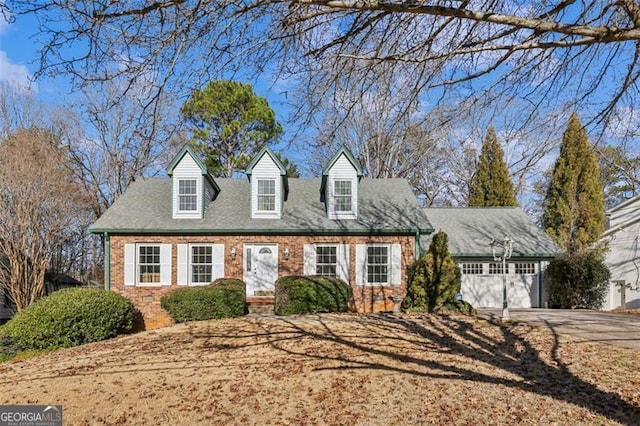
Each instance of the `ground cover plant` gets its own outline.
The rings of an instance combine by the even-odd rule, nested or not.
[[[640,419],[640,351],[555,334],[548,329],[516,324],[493,324],[473,317],[449,315],[373,315],[333,314],[280,317],[251,317],[187,323],[73,348],[63,349],[30,359],[0,363],[0,404],[30,403],[43,405],[51,401],[54,388],[56,403],[63,404],[66,424],[332,424],[348,425],[433,424],[451,425],[560,424],[602,425],[637,424]]]

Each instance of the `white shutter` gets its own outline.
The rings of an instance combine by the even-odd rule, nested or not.
[[[124,249],[124,285],[135,285],[136,265],[136,248],[135,244],[125,244]]]
[[[212,247],[212,259],[213,267],[212,276],[212,280],[225,277],[224,264],[224,257],[225,253],[224,244],[214,244]]]
[[[172,273],[171,268],[171,244],[160,244],[160,284],[171,286],[171,277]]]
[[[304,244],[303,251],[303,256],[304,256],[303,260],[304,264],[303,269],[303,275],[316,275],[316,252],[314,244]]]
[[[367,244],[357,244],[356,247],[356,285],[366,285],[367,253]]]
[[[401,244],[391,244],[391,266],[390,285],[400,285],[401,283],[402,260],[401,251]]]
[[[338,261],[337,270],[337,276],[348,284],[350,281],[349,270],[350,272],[349,263],[349,244],[339,244],[337,247],[337,263]]]
[[[189,273],[189,256],[190,258],[189,248],[188,244],[177,244],[177,285],[188,285]]]

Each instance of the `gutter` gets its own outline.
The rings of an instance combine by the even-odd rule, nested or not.
[[[105,284],[104,282],[105,290],[110,291],[111,289],[111,282],[110,280],[111,276],[110,245],[110,237],[107,231],[104,231],[104,259],[105,267],[104,276]]]
[[[370,229],[355,230],[339,229],[322,230],[316,231],[308,229],[213,229],[142,229],[138,228],[116,229],[105,229],[95,228],[88,231],[92,233],[115,234],[171,234],[182,235],[187,234],[191,235],[195,234],[204,235],[291,235],[316,236],[333,235],[337,236],[350,235],[362,236],[377,235],[396,235],[400,234],[411,235],[420,234],[421,232],[430,233],[431,229]]]

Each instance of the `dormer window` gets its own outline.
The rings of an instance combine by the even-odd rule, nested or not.
[[[197,211],[197,183],[196,179],[180,179],[178,182],[178,199],[179,205],[178,207],[180,212],[192,212]]]
[[[257,179],[257,199],[258,203],[257,210],[263,212],[274,212],[276,209],[276,179]]]
[[[334,203],[336,213],[348,213],[352,212],[352,180],[334,180],[334,192],[335,201]]]

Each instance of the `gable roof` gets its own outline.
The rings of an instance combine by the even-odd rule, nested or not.
[[[253,173],[253,169],[260,160],[265,154],[269,155],[279,169],[281,176],[286,176],[287,172],[285,167],[277,156],[273,152],[268,146],[264,146],[258,153],[258,154],[254,156],[252,160],[247,167],[245,171],[246,175],[249,176]]]
[[[185,144],[180,151],[176,154],[171,162],[167,168],[166,171],[169,176],[172,176],[174,170],[177,165],[183,158],[187,153],[190,155],[200,169],[202,174],[216,191],[216,192],[220,192],[220,188],[215,181],[208,171],[206,167],[199,157],[191,147],[189,144]]]
[[[338,159],[339,159],[341,155],[345,155],[347,159],[352,165],[356,171],[356,173],[359,178],[363,176],[362,168],[353,155],[349,149],[343,144],[340,148],[327,164],[323,170],[323,176],[327,176],[330,170]]]
[[[121,233],[189,233],[212,234],[288,234],[329,235],[414,234],[418,232],[432,232],[432,227],[405,179],[362,179],[359,195],[359,215],[357,219],[334,220],[327,218],[326,210],[319,193],[321,179],[308,179],[290,178],[290,191],[288,199],[283,205],[282,219],[251,219],[250,182],[244,179],[218,178],[221,190],[216,199],[207,205],[202,219],[171,219],[171,179],[163,178],[137,179],[127,190],[89,229],[94,233],[106,232]]]
[[[552,258],[561,252],[560,248],[540,229],[531,220],[520,208],[509,207],[491,208],[468,208],[424,208],[425,212],[436,232],[441,230],[447,233],[449,242],[449,249],[452,255],[458,257],[494,257],[490,245],[492,239],[501,239],[508,237],[514,241],[512,257],[535,257]],[[431,237],[421,238],[421,249],[427,251]]]

